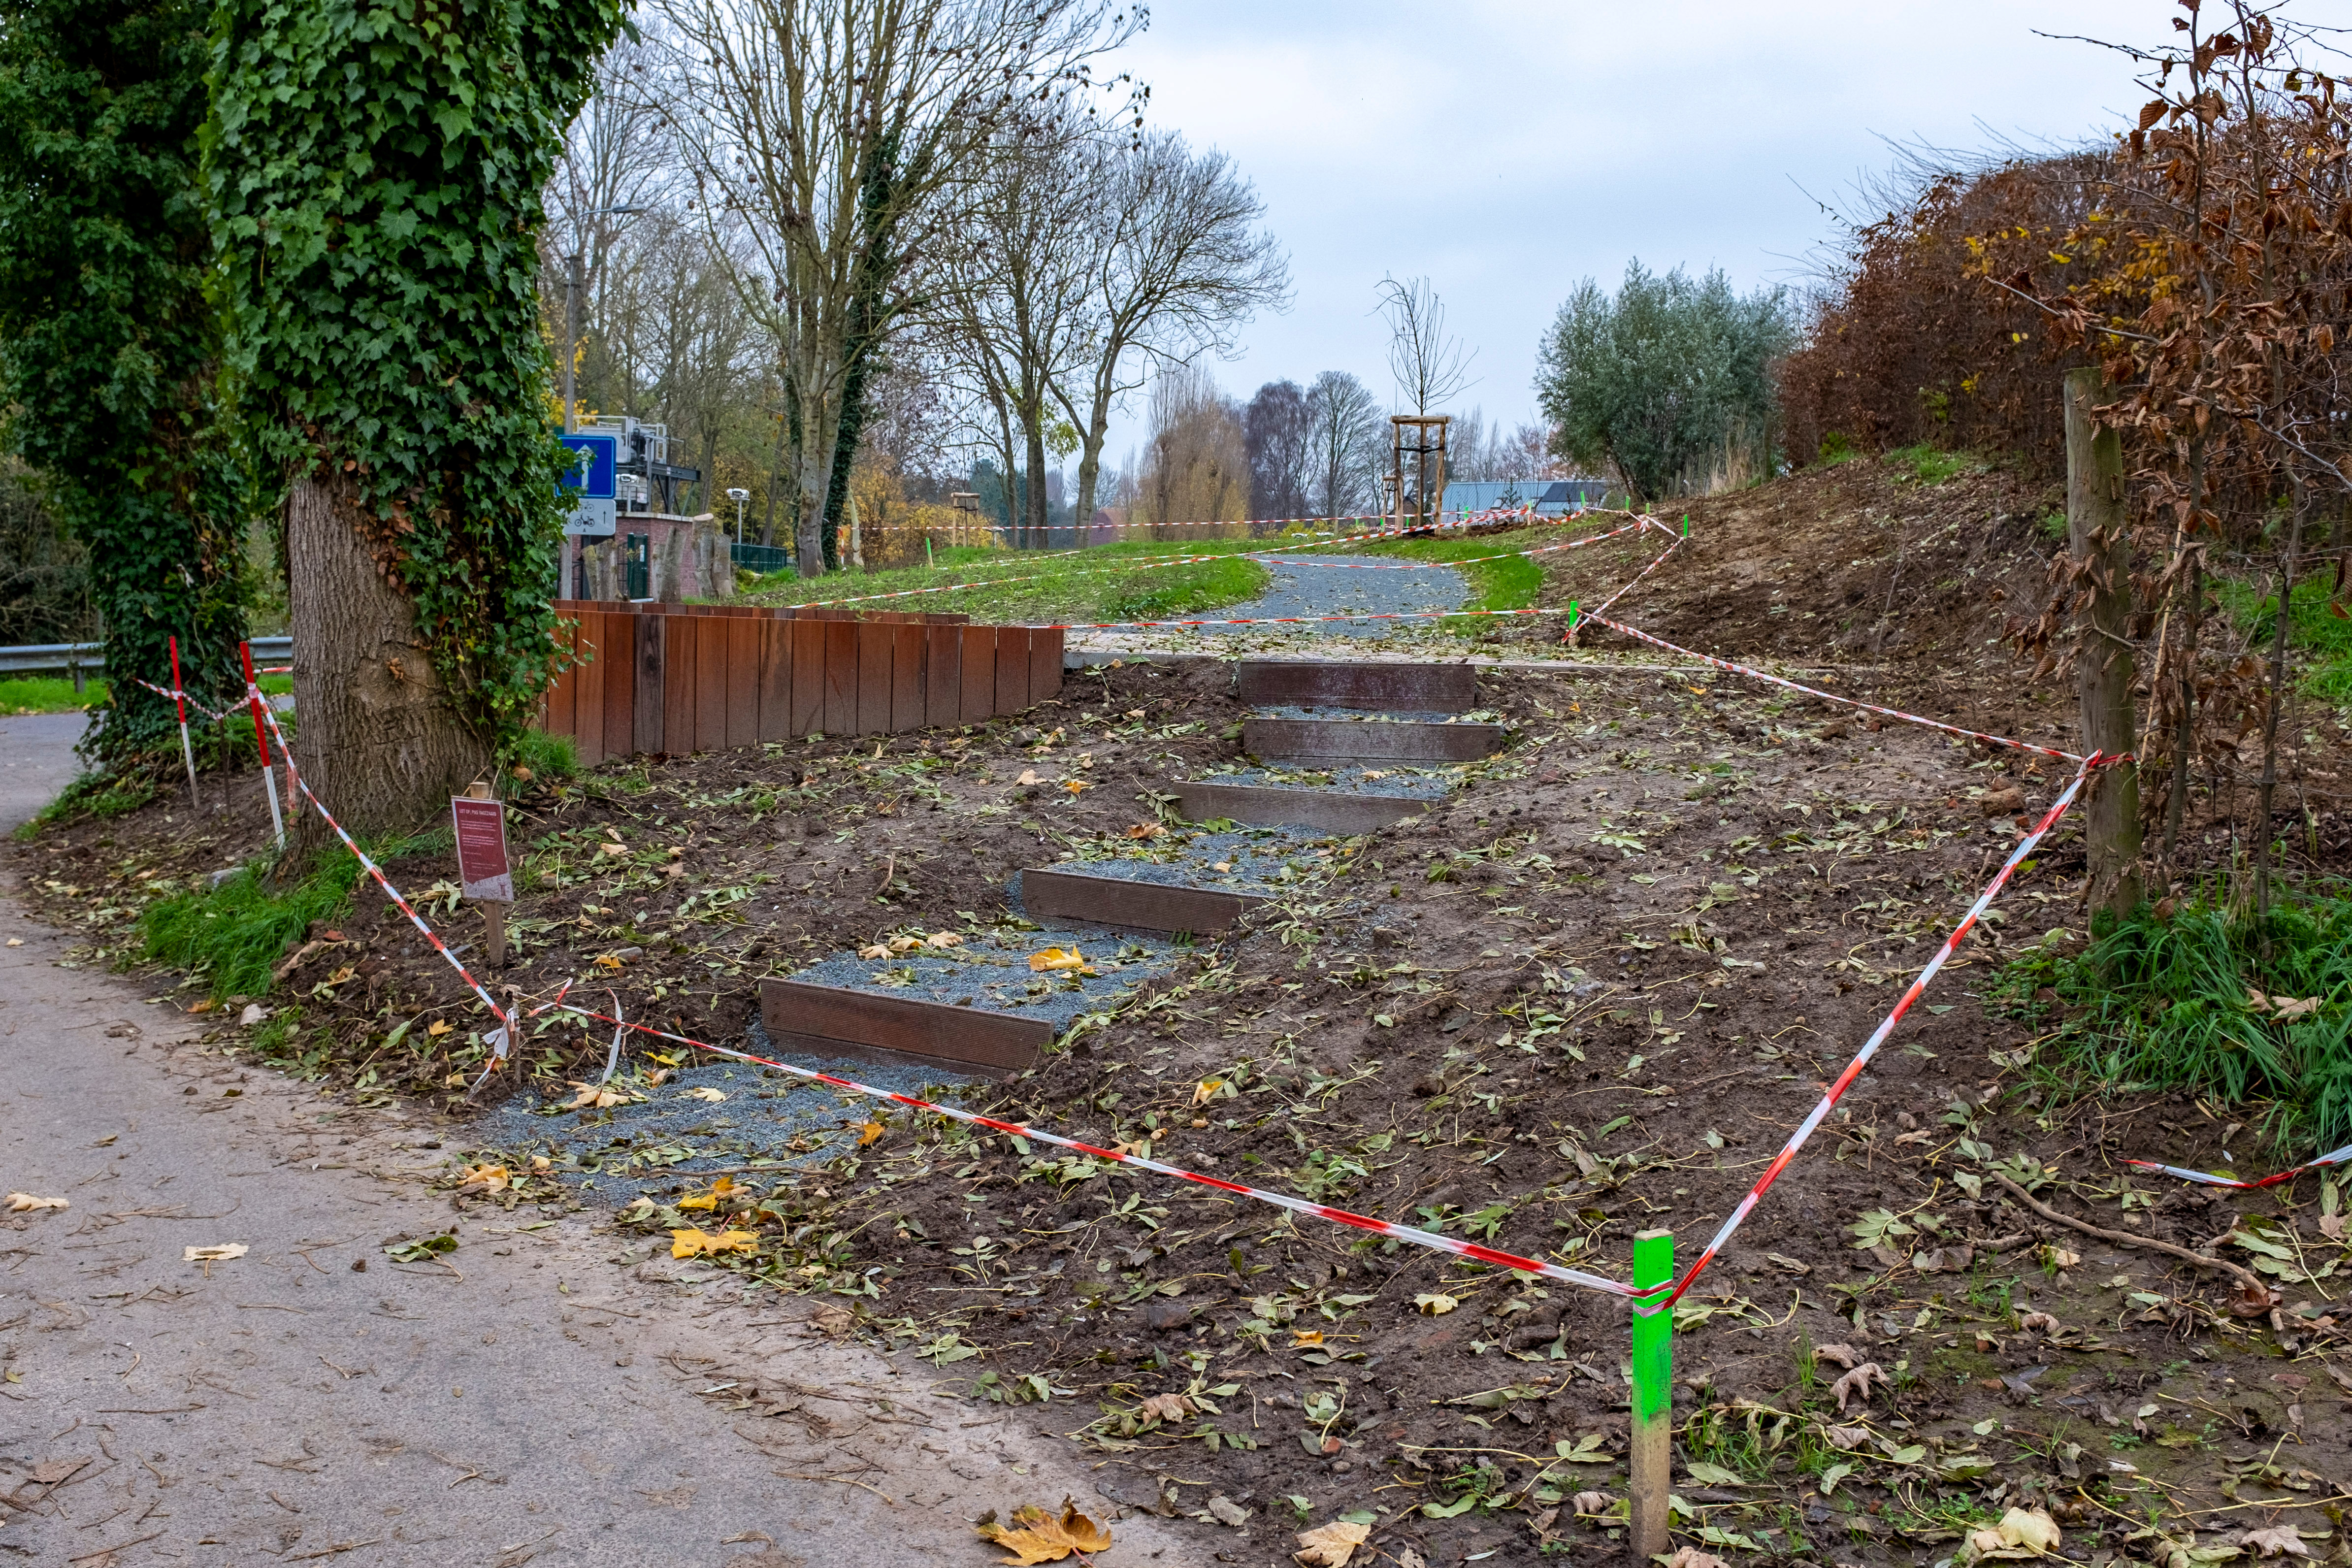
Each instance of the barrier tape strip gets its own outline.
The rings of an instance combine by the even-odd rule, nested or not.
[[[242,705],[242,700],[219,710],[211,709],[192,695],[184,691],[163,687],[133,676],[133,683],[164,698],[185,703],[205,717],[217,722],[234,715]]]
[[[2347,1145],[2269,1176],[2249,1181],[2145,1160],[2128,1159],[2126,1163],[2134,1167],[2153,1171],[2200,1184],[2238,1190],[2256,1190],[2285,1183],[2305,1173],[2352,1162],[2352,1145]]]
[[[2005,863],[1842,1074],[1835,1080],[1660,1305],[1671,1309],[1728,1240],[1841,1099],[2018,868],[2071,805],[2095,768],[2127,759],[2094,754],[2084,761],[2072,780],[2032,831],[2014,848]]]
[[[1683,538],[1675,537],[1666,549],[1590,614],[1596,619],[1678,551],[1684,542]],[[1578,627],[1572,624],[1565,640],[1573,643],[1576,637]]]
[[[1017,1123],[1004,1121],[746,1052],[718,1046],[557,1001],[531,1010],[531,1016],[551,1010],[566,1012],[726,1058],[772,1068],[801,1079],[1010,1135],[1068,1150],[1106,1162],[1137,1168],[1468,1259],[1629,1299],[1637,1294],[1631,1285],[1590,1273],[1319,1204],[1195,1173],[1139,1155],[1103,1148]]]
[[[1627,625],[1588,612],[1583,618],[1657,647],[1697,660],[1714,668],[1744,675],[1836,704],[1848,706],[1949,733],[2063,761],[2084,762],[2081,754],[1951,725],[1916,714],[1822,690],[1735,661],[1719,658],[1676,645]]]
[[[300,792],[385,894],[499,1020],[499,1026],[484,1038],[494,1054],[468,1095],[472,1094],[507,1056],[512,1040],[512,1019],[470,973],[388,879],[383,870],[344,829],[299,774],[293,754],[274,711],[264,701],[261,710],[285,762],[290,784]],[[261,697],[257,685],[248,685],[248,700]]]

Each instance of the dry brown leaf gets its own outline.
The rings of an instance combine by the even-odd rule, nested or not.
[[[1813,1352],[1817,1360],[1832,1362],[1842,1369],[1851,1369],[1860,1363],[1863,1358],[1853,1347],[1843,1343],[1832,1343],[1817,1346]]]
[[[2031,1331],[2038,1330],[2050,1334],[2055,1334],[2062,1331],[2062,1324],[2054,1316],[2045,1311],[2034,1310],[2022,1313],[2018,1320],[2018,1327],[2021,1330]]]
[[[925,945],[933,949],[942,950],[950,949],[963,944],[963,936],[952,931],[940,931],[929,934],[925,940]]]
[[[1850,1396],[1859,1396],[1866,1404],[1874,1381],[1880,1386],[1890,1385],[1890,1380],[1875,1362],[1866,1362],[1846,1373],[1832,1383],[1830,1392],[1835,1396],[1840,1413],[1844,1413]]]
[[[1722,1559],[1687,1545],[1681,1546],[1666,1560],[1665,1568],[1727,1568]]]
[[[2317,1226],[2325,1238],[2340,1242],[2346,1238],[2346,1218],[2342,1214],[2321,1215],[2317,1219]]]
[[[1335,1521],[1297,1534],[1298,1550],[1294,1552],[1294,1560],[1311,1568],[1344,1568],[1351,1561],[1356,1548],[1367,1541],[1370,1532],[1370,1524],[1345,1521]]]
[[[1318,1330],[1293,1330],[1293,1348],[1315,1348],[1324,1345],[1324,1332]]]
[[[1604,1514],[1615,1505],[1616,1500],[1608,1493],[1599,1490],[1586,1490],[1576,1493],[1571,1500],[1572,1512],[1580,1517],[1595,1517]]]
[[[5,1200],[7,1211],[11,1213],[22,1213],[49,1210],[63,1210],[70,1207],[69,1200],[62,1197],[39,1196],[21,1192],[9,1192]]]
[[[1044,782],[1034,769],[1024,769],[1015,781],[1019,785],[1035,785]]]
[[[723,1103],[728,1097],[725,1092],[710,1086],[699,1086],[684,1090],[681,1097],[696,1100],[709,1103]]]
[[[1969,1542],[1982,1556],[2011,1559],[2040,1556],[2056,1552],[2062,1542],[2062,1532],[2052,1516],[2041,1509],[2027,1510],[2010,1508],[1996,1526],[1973,1531]]]
[[[604,1109],[631,1102],[631,1097],[625,1091],[612,1087],[574,1082],[573,1086],[578,1092],[567,1104],[572,1109]]]
[[[1009,1525],[997,1524],[993,1510],[983,1515],[976,1527],[979,1535],[1015,1554],[1003,1562],[1024,1565],[1059,1561],[1076,1552],[1097,1553],[1109,1549],[1113,1542],[1108,1531],[1077,1511],[1072,1500],[1066,1498],[1062,1515],[1057,1519],[1050,1510],[1029,1504],[1013,1510]]]
[[[1138,1414],[1147,1420],[1166,1421],[1178,1421],[1192,1411],[1192,1403],[1182,1394],[1164,1393],[1146,1397],[1138,1407]]]
[[[1853,1425],[1828,1426],[1822,1429],[1822,1435],[1831,1445],[1842,1451],[1851,1451],[1870,1444],[1870,1434],[1866,1427]]]
[[[672,1258],[680,1259],[705,1255],[756,1252],[758,1238],[753,1232],[735,1229],[724,1230],[715,1235],[706,1233],[697,1227],[672,1230],[673,1245]]]
[[[873,944],[857,949],[857,956],[863,960],[885,960],[891,956],[889,947],[882,944]]]
[[[1414,1295],[1413,1303],[1418,1311],[1424,1315],[1435,1316],[1447,1314],[1456,1310],[1461,1302],[1452,1295],[1435,1292],[1425,1292]]]
[[[2278,1525],[2263,1529],[2248,1530],[2240,1537],[2240,1545],[2262,1557],[2286,1555],[2308,1558],[2311,1554],[2294,1526]]]
[[[1223,1081],[1212,1079],[1198,1081],[1191,1104],[1197,1109],[1214,1099],[1224,1086]]]

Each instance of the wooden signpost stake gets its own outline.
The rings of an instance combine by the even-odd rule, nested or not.
[[[1638,1292],[1631,1322],[1631,1428],[1629,1524],[1634,1560],[1642,1563],[1669,1550],[1672,1442],[1671,1389],[1673,1311],[1668,1308],[1643,1313],[1643,1307],[1664,1301],[1674,1280],[1672,1232],[1661,1229],[1639,1233],[1633,1237],[1633,1282]]]
[[[477,781],[463,796],[452,797],[452,812],[463,897],[482,904],[486,926],[486,963],[491,969],[502,969],[506,963],[505,909],[514,897],[510,860],[507,847],[502,803],[492,798],[489,784]]]

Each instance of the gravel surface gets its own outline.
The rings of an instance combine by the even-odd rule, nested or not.
[[[1433,565],[1421,570],[1362,569],[1362,558],[1347,556],[1286,556],[1265,563],[1274,579],[1268,592],[1260,598],[1215,612],[1216,617],[1235,619],[1445,610],[1458,608],[1467,596],[1464,578],[1452,568]],[[1360,636],[1393,627],[1394,623],[1354,620],[1324,622],[1310,629],[1320,635]],[[1211,626],[1201,630],[1219,634],[1243,633],[1252,628]]]

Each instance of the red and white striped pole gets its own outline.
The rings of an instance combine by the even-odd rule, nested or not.
[[[201,802],[185,713],[185,700],[176,639],[175,636],[168,638],[173,681],[173,697],[184,755],[191,787],[192,803],[200,809]]]
[[[282,853],[286,846],[286,836],[282,812],[276,791],[271,754],[262,712],[263,699],[258,689],[248,642],[240,642],[240,655],[247,685],[249,712],[253,723],[265,785],[265,792],[268,799],[277,845]]]

